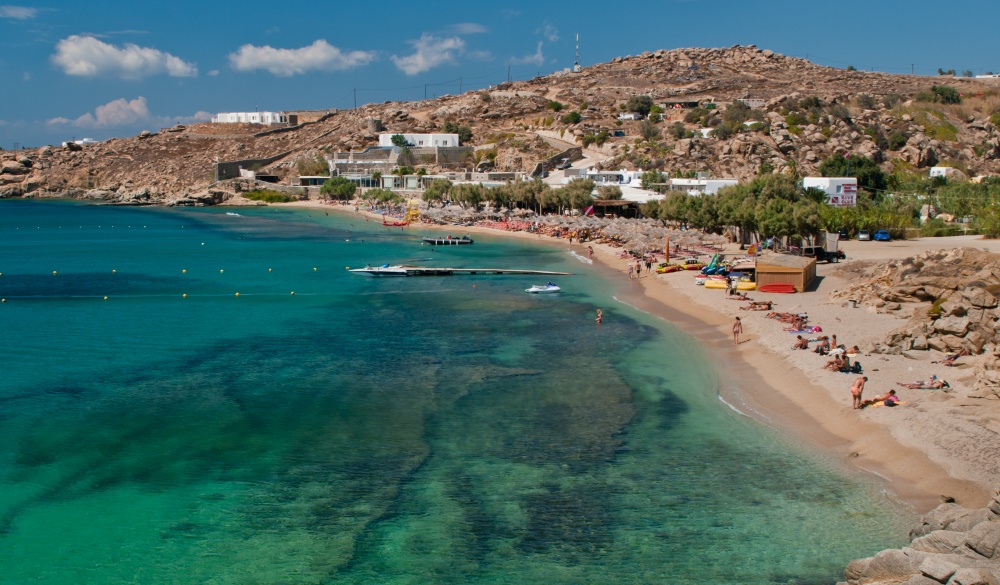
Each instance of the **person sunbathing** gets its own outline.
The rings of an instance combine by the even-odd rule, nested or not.
[[[801,335],[797,335],[797,340],[791,349],[796,350],[808,350],[808,340]]]
[[[961,357],[971,355],[971,351],[967,349],[964,349],[956,353],[948,355],[945,359],[940,362],[941,364],[949,367],[954,366],[956,361]],[[936,361],[931,363],[937,363]]]
[[[895,406],[900,402],[895,390],[890,390],[888,392],[864,401],[860,404],[863,408],[877,403],[882,403],[886,406]]]
[[[830,341],[828,336],[824,336],[820,338],[820,342],[814,350],[815,353],[822,355],[826,355],[830,348]]]
[[[936,379],[933,376],[930,382],[919,381],[910,383],[897,382],[897,385],[910,389],[939,389],[950,388],[950,385],[947,381]]]
[[[844,360],[839,357],[835,357],[828,361],[823,367],[823,369],[828,369],[832,371],[838,371],[844,367]]]

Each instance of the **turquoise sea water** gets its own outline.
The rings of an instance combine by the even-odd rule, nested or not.
[[[674,328],[611,300],[614,288],[564,249],[478,236],[475,246],[437,249],[419,245],[419,231],[387,230],[354,217],[276,208],[226,211],[96,207],[64,202],[0,201],[0,329],[4,342],[0,383],[0,583],[198,583],[231,584],[384,583],[782,583],[834,583],[848,560],[900,544],[907,512],[889,505],[874,486],[844,474],[720,403],[710,354]],[[400,261],[447,266],[499,266],[572,271],[558,296],[531,297],[522,291],[545,278],[488,276],[382,279],[350,275],[344,267]],[[605,324],[595,327],[595,308],[604,308]]]

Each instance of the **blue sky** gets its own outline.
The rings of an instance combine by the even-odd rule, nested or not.
[[[0,148],[54,144],[71,138],[127,136],[228,111],[348,108],[368,102],[419,99],[476,88],[506,80],[509,65],[512,79],[526,79],[573,65],[575,33],[581,37],[581,62],[583,66],[649,50],[751,44],[826,65],[902,73],[936,74],[937,68],[1000,72],[1000,36],[996,32],[1000,3],[984,0],[882,2],[846,0],[831,2],[776,0],[669,0],[624,4],[578,0],[574,2],[346,2],[174,1],[167,3],[71,1],[0,5]]]

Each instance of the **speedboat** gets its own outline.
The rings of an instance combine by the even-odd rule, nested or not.
[[[538,293],[542,294],[549,293],[558,293],[561,289],[556,285],[550,282],[543,285],[535,285],[525,290],[525,292],[530,293]]]
[[[349,269],[349,272],[357,274],[367,274],[371,276],[408,276],[408,272],[405,266],[399,265],[394,265],[384,264],[380,266],[373,267],[369,265],[364,268],[353,269]]]

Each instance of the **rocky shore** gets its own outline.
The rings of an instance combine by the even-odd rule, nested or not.
[[[923,516],[910,533],[910,545],[901,549],[887,549],[872,557],[851,561],[843,574],[846,580],[837,585],[1000,585],[1000,491],[984,508],[966,508],[954,503],[944,503]]]

